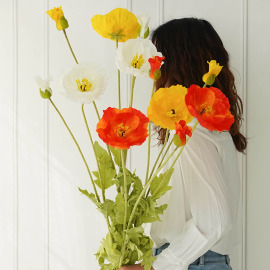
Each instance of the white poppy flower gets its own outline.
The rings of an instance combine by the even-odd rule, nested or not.
[[[89,63],[81,63],[74,66],[64,75],[62,83],[65,90],[64,95],[68,98],[74,101],[81,103],[90,103],[95,100],[99,98],[104,91],[107,83],[107,78],[103,70],[95,64]]]
[[[50,77],[46,79],[43,79],[39,76],[38,75],[35,79],[36,82],[39,88],[41,97],[45,99],[50,98],[52,95],[52,89],[50,87],[50,81],[52,81],[52,78]]]
[[[149,25],[150,17],[149,17],[146,15],[141,15],[137,17],[138,22],[140,25],[140,32],[139,36],[142,38],[147,38],[145,37],[149,35]]]
[[[154,56],[162,56],[162,54],[158,52],[155,46],[152,41],[147,39],[138,38],[136,39],[130,39],[125,42],[120,44],[117,50],[116,55],[116,64],[121,71],[136,76],[140,76],[149,77],[150,63],[149,65],[148,59]]]

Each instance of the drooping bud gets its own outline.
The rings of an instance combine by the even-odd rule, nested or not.
[[[35,80],[38,86],[40,91],[40,95],[43,99],[47,99],[51,97],[52,95],[52,89],[50,87],[50,80],[52,79],[46,79],[44,80],[39,77],[36,77]]]

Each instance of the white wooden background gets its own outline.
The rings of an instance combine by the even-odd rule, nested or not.
[[[50,73],[55,79],[53,85],[54,99],[80,142],[90,163],[94,162],[91,153],[79,105],[70,102],[57,93],[59,77],[65,69],[74,63],[62,33],[56,30],[55,25],[44,12],[48,9],[61,4],[70,25],[67,32],[79,61],[91,61],[101,63],[109,76],[109,83],[106,93],[98,105],[101,110],[109,106],[116,106],[116,71],[114,65],[114,54],[115,50],[113,42],[103,39],[95,33],[91,27],[90,20],[94,14],[104,14],[116,7],[128,8],[137,15],[144,13],[151,17],[151,29],[169,19],[193,16],[207,19],[212,23],[222,38],[231,57],[231,65],[236,77],[238,89],[245,105],[245,123],[242,130],[249,136],[249,147],[247,157],[239,156],[242,181],[242,193],[238,233],[234,251],[231,255],[234,270],[266,270],[268,265],[270,236],[269,199],[270,182],[268,177],[269,157],[269,103],[270,95],[268,83],[270,58],[269,54],[270,4],[268,0],[116,0],[79,0],[75,1],[39,0],[0,0],[0,31],[1,35],[0,52],[0,118],[1,132],[0,147],[1,151],[0,170],[0,270],[75,270],[98,269],[94,254],[106,230],[103,218],[89,201],[78,192],[77,187],[91,189],[87,174],[76,148],[56,113],[40,96],[33,79],[37,75],[46,76]],[[146,93],[151,87],[151,80],[138,79],[135,94],[137,98],[134,105],[145,111],[147,104]],[[137,171],[142,174],[144,161],[141,154],[142,150],[132,151],[130,166],[142,168]],[[88,119],[93,130],[97,121],[92,106],[86,108]],[[126,76],[122,76],[122,90],[126,90],[131,80]]]

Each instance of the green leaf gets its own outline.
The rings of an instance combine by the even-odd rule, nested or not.
[[[144,39],[145,39],[149,36],[150,32],[149,27],[148,27],[144,34]]]
[[[100,212],[104,214],[104,216],[110,216],[114,215],[114,202],[112,200],[106,199],[105,202],[100,204]]]
[[[78,188],[80,192],[86,196],[99,208],[100,208],[101,204],[102,203],[98,202],[94,194],[93,193],[89,193],[87,190],[83,190],[79,188]]]
[[[116,163],[119,167],[123,166],[121,164],[121,158],[120,149],[112,148],[114,147],[109,146],[109,148],[111,151],[114,157],[115,165]]]
[[[115,206],[114,210],[115,214],[115,219],[117,223],[122,224],[124,223],[125,207],[125,202],[124,197],[122,193],[118,193],[115,199]]]
[[[145,234],[141,240],[141,244],[140,248],[142,249],[143,253],[143,257],[138,259],[142,260],[141,265],[145,267],[143,268],[146,270],[150,270],[152,266],[154,260],[156,260],[156,257],[153,257],[152,254],[153,241],[147,236]]]
[[[169,186],[168,186],[170,179],[174,170],[174,168],[170,168],[172,169],[168,169],[165,173],[155,177],[153,181],[152,181],[150,185],[150,189],[153,199],[157,199],[164,195],[164,194],[173,187]]]
[[[119,259],[121,255],[121,251],[117,249],[117,244],[113,242],[111,237],[110,234],[111,233],[108,233],[104,242],[103,241],[103,245],[107,255],[106,258],[108,261],[115,265],[119,262]]]
[[[141,265],[144,266],[144,270],[151,270],[152,265],[154,260],[158,259],[157,258],[152,256],[152,249],[149,250],[145,253],[144,254],[143,261],[142,259]]]
[[[94,142],[94,146],[97,156],[99,164],[100,174],[100,176],[98,172],[93,172],[97,179],[95,182],[98,186],[100,188],[102,188],[102,184],[104,189],[107,189],[112,186],[115,182],[114,178],[116,174],[116,171],[109,155],[106,150],[101,147],[98,143],[99,142]]]

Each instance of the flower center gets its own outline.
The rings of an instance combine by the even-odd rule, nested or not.
[[[79,91],[84,92],[88,92],[90,91],[92,87],[92,83],[87,80],[89,79],[83,78],[81,82],[79,78],[78,80],[77,78],[76,83]]]
[[[123,138],[127,135],[129,131],[129,127],[128,126],[124,126],[122,122],[121,124],[120,124],[116,127],[114,131],[117,136]]]
[[[167,111],[167,116],[172,118],[176,117],[176,114],[175,109],[171,109],[168,113]]]
[[[138,58],[138,53],[136,53],[136,55],[133,59],[131,63],[131,66],[135,68],[140,69],[144,62],[145,61],[142,54],[141,53],[139,57]]]
[[[212,107],[213,106],[208,105],[210,106],[204,107],[200,110],[199,115],[201,115],[205,113],[210,113],[210,114],[214,113],[214,111]]]

